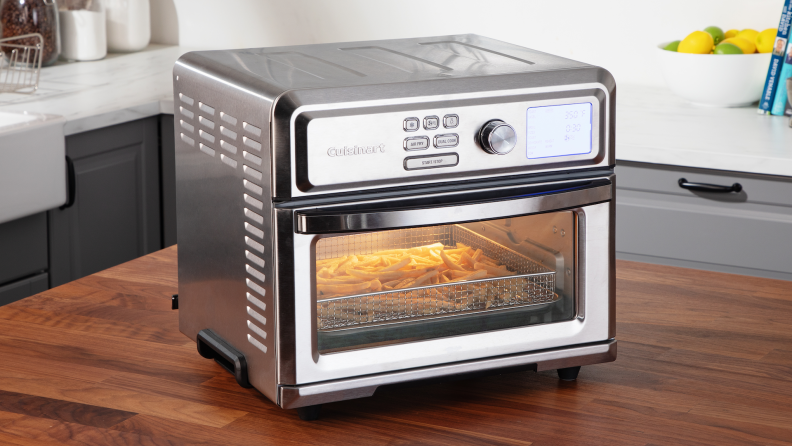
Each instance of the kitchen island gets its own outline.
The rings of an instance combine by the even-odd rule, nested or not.
[[[524,372],[401,389],[381,389],[374,397],[324,405],[320,421],[300,422],[295,411],[282,410],[252,389],[242,389],[222,367],[199,356],[194,343],[179,332],[177,311],[171,310],[171,295],[177,292],[176,247],[171,247],[49,290],[0,308],[0,443],[24,445],[69,444],[191,444],[232,445],[291,444],[506,444],[510,445],[595,444],[775,445],[792,444],[792,327],[787,320],[792,308],[792,288],[790,282],[623,261],[617,261],[618,359],[613,363],[584,367],[577,382],[560,382],[554,372]]]

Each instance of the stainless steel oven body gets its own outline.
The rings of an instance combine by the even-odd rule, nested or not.
[[[198,342],[200,354],[213,358],[282,407],[294,408],[371,395],[381,385],[490,370],[529,367],[539,370],[560,369],[615,360],[614,239],[614,144],[615,84],[607,70],[473,35],[188,53],[174,67],[180,330]]]

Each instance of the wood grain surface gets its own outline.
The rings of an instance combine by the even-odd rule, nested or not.
[[[195,344],[178,331],[177,312],[170,309],[170,296],[177,291],[175,248],[170,248],[0,308],[0,445],[96,444],[132,445],[403,444],[504,445],[769,445],[792,444],[792,283],[788,282],[628,262],[617,262],[618,360],[613,363],[584,367],[577,382],[560,382],[554,372],[527,372],[378,392],[374,397],[325,405],[319,422],[301,422],[294,411],[282,410],[252,389],[240,388],[228,372],[197,354]]]

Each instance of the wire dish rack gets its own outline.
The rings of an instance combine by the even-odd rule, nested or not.
[[[18,93],[29,94],[35,92],[38,88],[42,58],[43,36],[37,33],[0,39],[0,93]]]
[[[322,239],[317,244],[317,260],[350,255],[364,255],[387,249],[410,248],[439,242],[447,246],[454,246],[460,242],[479,250],[516,273],[512,276],[432,285],[395,291],[387,291],[317,300],[317,315],[318,329],[322,331],[353,328],[403,322],[413,320],[536,305],[550,304],[558,300],[559,296],[554,292],[556,273],[535,262],[527,257],[459,225],[447,225],[425,228],[419,228],[340,236]]]

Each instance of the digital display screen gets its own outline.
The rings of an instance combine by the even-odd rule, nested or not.
[[[581,103],[551,106],[533,107],[527,109],[526,142],[526,154],[528,159],[532,159],[575,155],[591,153],[592,147],[592,103]]]

